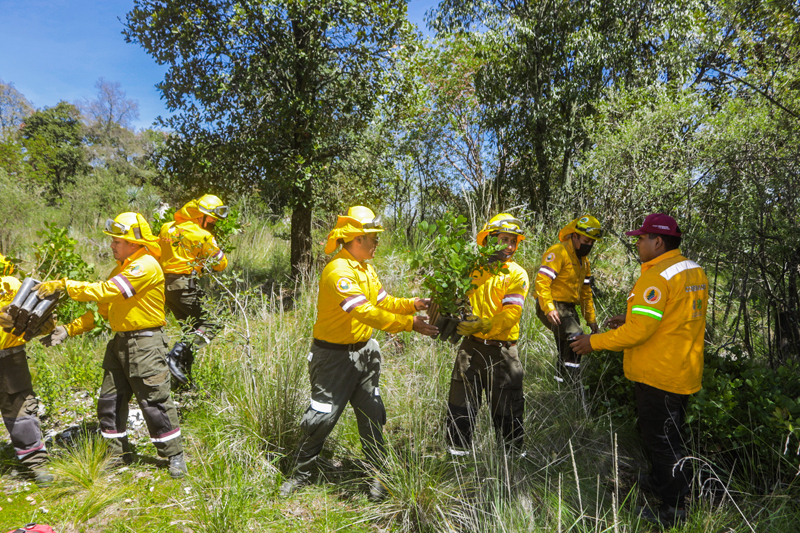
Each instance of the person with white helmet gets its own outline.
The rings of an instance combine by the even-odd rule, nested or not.
[[[168,354],[168,366],[173,376],[182,384],[188,384],[196,349],[208,344],[219,328],[203,308],[204,293],[197,280],[205,271],[212,270],[218,273],[227,267],[227,258],[218,245],[213,235],[214,226],[220,220],[227,218],[230,209],[216,196],[208,194],[190,201],[174,214],[174,221],[164,224],[160,230],[159,241],[161,248],[161,265],[164,272],[166,305],[186,331],[184,337],[178,341]]]
[[[26,338],[22,335],[13,335],[14,320],[7,312],[8,308],[21,286],[21,282],[11,275],[14,271],[14,264],[0,253],[0,328],[0,397],[0,410],[18,460],[23,468],[23,474],[27,477],[32,478],[37,485],[45,486],[51,483],[53,479],[46,466],[48,455],[46,445],[42,440],[38,411],[39,402],[32,387],[32,381],[25,350]],[[47,335],[55,327],[51,318],[41,332]]]
[[[311,401],[301,421],[303,436],[298,450],[293,475],[279,489],[284,497],[309,482],[314,466],[326,440],[348,403],[353,407],[364,453],[374,469],[380,469],[385,455],[382,428],[386,421],[386,412],[380,394],[381,351],[372,335],[374,328],[389,332],[414,331],[428,336],[438,334],[438,329],[427,323],[427,317],[413,316],[417,312],[428,308],[429,300],[417,298],[394,298],[384,289],[373,266],[365,262],[373,258],[379,241],[378,234],[385,231],[371,209],[361,206],[350,207],[346,216],[339,216],[335,227],[328,236],[325,253],[330,254],[341,244],[341,249],[325,267],[320,278],[316,321],[313,328],[313,340],[308,357],[308,364],[311,387]],[[381,499],[386,495],[384,486],[376,479],[371,486],[370,499]]]
[[[497,437],[502,440],[507,448],[521,450],[524,438],[524,406],[523,383],[524,372],[518,356],[517,343],[520,332],[519,324],[529,287],[529,279],[526,271],[513,260],[514,253],[525,238],[522,223],[511,214],[501,213],[490,220],[477,235],[477,243],[482,246],[504,246],[490,259],[503,262],[503,269],[495,274],[477,271],[472,274],[473,288],[468,295],[474,315],[458,325],[457,332],[465,336],[458,350],[452,374],[447,407],[447,435],[451,454],[458,455],[469,453],[476,419],[484,395],[490,404],[491,416]]]
[[[106,281],[93,283],[63,279],[44,282],[37,287],[40,299],[58,292],[66,292],[71,299],[83,302],[98,302],[98,312],[106,319],[115,334],[108,343],[102,365],[104,374],[97,407],[101,435],[106,439],[110,452],[119,461],[128,463],[132,459],[127,434],[128,402],[135,393],[153,443],[159,455],[169,459],[169,474],[175,478],[183,477],[187,472],[177,411],[170,395],[170,374],[166,362],[168,339],[164,332],[165,319],[164,304],[164,276],[158,261],[161,250],[142,214],[127,212],[107,220],[104,233],[112,237],[111,250],[118,264]],[[68,337],[89,331],[95,327],[94,314],[90,311],[65,326],[59,326],[41,342],[50,346],[59,344]]]
[[[570,338],[583,333],[576,306],[580,305],[585,320],[594,334],[599,332],[595,314],[591,283],[591,268],[588,256],[597,240],[602,238],[603,231],[598,220],[590,215],[585,215],[573,220],[559,232],[559,243],[548,248],[543,255],[540,267],[534,280],[537,305],[536,309],[539,320],[554,333],[558,352],[558,363],[555,378],[559,383],[568,377],[572,382],[579,380],[581,356],[573,351],[569,346]]]

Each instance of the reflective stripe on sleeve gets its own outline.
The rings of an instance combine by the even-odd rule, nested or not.
[[[117,288],[119,288],[124,298],[127,299],[137,294],[132,285],[128,279],[122,274],[115,275],[111,280]]]
[[[590,285],[591,283],[591,279],[588,277],[587,276],[584,280],[584,285]]]
[[[631,313],[650,317],[660,321],[663,317],[663,312],[657,309],[649,307],[636,305],[632,306]]]
[[[180,427],[175,429],[163,434],[156,437],[151,437],[151,442],[155,443],[166,442],[175,439],[181,435]]]
[[[312,400],[310,405],[313,410],[323,413],[332,413],[332,404],[326,404]]]
[[[224,256],[224,254],[222,250],[219,250],[213,257],[215,260],[220,261],[221,261]]]
[[[556,271],[549,267],[542,265],[539,270],[538,273],[542,274],[554,280],[557,276],[558,274]]]
[[[519,294],[509,294],[504,297],[502,301],[502,305],[516,305],[522,307],[524,304],[524,299],[523,295]]]
[[[388,294],[385,290],[381,288],[377,297],[377,302],[379,303],[383,300],[388,296]]]
[[[341,306],[344,311],[349,313],[351,310],[368,301],[366,297],[362,294],[357,294],[344,299],[339,305]]]
[[[673,277],[681,272],[692,269],[701,267],[698,264],[690,260],[685,260],[670,267],[666,269],[660,274],[665,280],[669,280]]]

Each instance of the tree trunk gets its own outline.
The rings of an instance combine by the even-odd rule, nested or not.
[[[310,195],[305,191],[297,189],[295,194],[297,198],[303,198],[297,202],[292,212],[291,223],[291,251],[290,255],[291,273],[293,278],[299,280],[304,273],[308,271],[313,259],[311,251],[311,233],[312,211],[312,202],[308,199]],[[306,189],[310,189],[310,184],[306,184]]]

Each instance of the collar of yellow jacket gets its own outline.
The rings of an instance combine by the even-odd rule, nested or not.
[[[117,262],[123,269],[132,262],[146,254],[153,255],[152,253],[149,253],[149,249],[143,246],[143,247],[132,254],[127,258],[121,262]]]
[[[349,251],[344,248],[340,248],[342,249],[334,256],[334,259],[340,258],[345,259],[362,269],[366,269],[366,264],[358,261],[352,255]]]
[[[664,253],[653,259],[652,260],[642,264],[642,272],[648,270],[657,264],[665,260],[673,258],[681,255],[681,251],[679,249],[675,249]]]

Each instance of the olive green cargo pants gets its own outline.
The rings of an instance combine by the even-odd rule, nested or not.
[[[166,354],[168,350],[168,340],[162,328],[132,332],[118,333],[108,342],[102,366],[105,372],[98,402],[98,417],[102,436],[106,438],[113,454],[120,454],[128,451],[127,434],[128,403],[134,393],[159,456],[170,457],[183,451],[177,410],[170,396],[170,374],[166,362]]]
[[[0,358],[0,411],[7,429],[17,457],[24,467],[31,468],[39,466],[47,460],[48,455],[45,445],[41,439],[40,423],[37,415],[38,407],[38,401],[32,388],[31,376],[28,365],[24,347],[19,347],[1,351],[7,354]]]
[[[500,346],[485,344],[467,336],[460,345],[451,377],[446,420],[448,442],[453,447],[467,449],[472,445],[473,430],[484,395],[489,403],[491,416],[497,437],[503,441],[507,447],[521,448],[524,440],[524,400],[523,385],[524,371],[518,356],[517,344],[505,343]]]
[[[311,347],[308,364],[311,387],[311,402],[301,421],[303,436],[297,455],[295,476],[308,479],[325,442],[349,402],[354,410],[363,451],[369,462],[377,468],[381,467],[385,454],[382,428],[386,421],[386,412],[380,395],[379,384],[381,364],[381,355],[377,341],[369,339],[364,346],[350,345],[350,350],[345,344],[335,349],[321,347],[316,340]]]
[[[584,334],[580,324],[580,318],[575,304],[565,302],[553,301],[554,305],[560,316],[561,325],[553,325],[539,306],[537,298],[536,309],[538,318],[545,326],[553,332],[557,347],[559,360],[557,366],[558,380],[568,377],[576,379],[580,373],[580,366],[581,356],[571,349],[569,338],[574,335]]]
[[[219,325],[210,318],[207,312],[203,309],[204,291],[198,285],[199,281],[196,277],[186,274],[165,274],[165,303],[167,307],[181,324],[188,329],[184,334],[183,342],[201,347],[210,342],[219,330]]]

